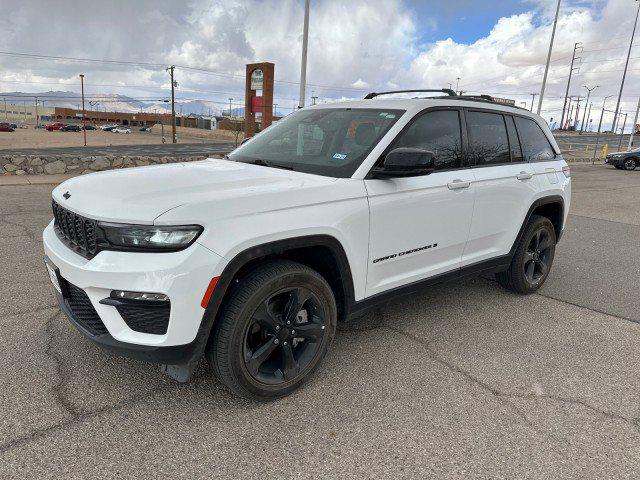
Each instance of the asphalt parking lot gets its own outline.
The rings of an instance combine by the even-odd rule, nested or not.
[[[0,406],[0,478],[118,478],[151,477],[212,478],[639,478],[640,470],[640,172],[624,172],[606,166],[572,166],[574,194],[571,215],[548,282],[539,294],[524,297],[504,292],[492,280],[482,278],[435,287],[421,294],[399,299],[339,332],[325,365],[308,385],[293,395],[273,403],[255,404],[239,400],[222,389],[203,362],[191,384],[180,385],[160,374],[156,366],[112,356],[79,335],[57,308],[42,261],[41,232],[50,219],[50,185],[0,186],[0,275],[4,292],[0,308]]]

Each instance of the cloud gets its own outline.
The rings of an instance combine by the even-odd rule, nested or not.
[[[276,65],[276,101],[282,106],[295,104],[299,79],[303,2],[296,0],[192,0],[185,2],[150,0],[98,2],[3,0],[4,10],[12,13],[0,17],[0,50],[8,51],[182,65],[219,72],[215,74],[177,68],[178,97],[214,100],[228,105],[227,97],[241,98],[244,87],[244,64],[256,61],[273,61]],[[460,77],[460,88],[471,93],[487,93],[529,102],[531,92],[539,92],[556,0],[528,0],[519,14],[499,19],[485,36],[468,45],[449,37],[427,45],[420,44],[420,33],[427,29],[437,32],[438,18],[423,19],[418,26],[409,6],[401,0],[313,0],[310,27],[307,97],[313,92],[322,100],[363,96],[364,90],[385,90],[391,88],[446,88]],[[583,62],[573,84],[572,94],[582,93],[584,83],[602,85],[594,93],[596,103],[603,96],[618,92],[635,5],[626,0],[565,0],[558,28],[544,107],[546,116],[556,115],[561,106],[574,42],[584,42]],[[168,74],[160,67],[28,59],[0,55],[0,91],[39,91],[51,89],[77,89],[78,73],[85,72],[88,92],[123,93],[138,98],[165,98],[169,90]],[[623,107],[634,110],[640,83],[640,63],[634,59],[630,66]]]

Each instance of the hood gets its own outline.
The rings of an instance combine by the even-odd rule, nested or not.
[[[286,170],[219,159],[209,159],[195,162],[169,164],[118,170],[111,170],[72,178],[53,189],[53,198],[60,205],[81,215],[98,220],[122,223],[152,224],[157,217],[170,210],[183,205],[224,201],[259,196],[266,194],[293,192],[304,189],[331,185],[336,179]],[[68,193],[68,198],[62,196]]]

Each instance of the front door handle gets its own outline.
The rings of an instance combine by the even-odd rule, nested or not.
[[[533,174],[528,172],[522,171],[516,176],[517,179],[522,181],[531,179],[533,176]]]
[[[451,190],[455,190],[469,188],[470,186],[470,182],[468,181],[463,181],[460,179],[456,179],[446,185]]]

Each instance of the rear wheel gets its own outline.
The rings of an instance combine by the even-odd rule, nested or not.
[[[326,354],[335,332],[337,316],[336,304],[331,288],[320,274],[306,266],[286,260],[278,260],[262,265],[240,281],[239,285],[231,294],[215,327],[213,340],[207,351],[207,357],[213,366],[216,376],[234,393],[253,400],[266,400],[287,395],[304,383],[316,369]]]
[[[504,287],[512,291],[523,294],[533,293],[543,285],[549,273],[554,258],[556,241],[555,229],[548,218],[533,214],[517,247],[509,269],[496,275],[498,282]]]
[[[626,158],[624,161],[624,166],[625,170],[635,170],[638,164],[638,161],[634,158]]]

